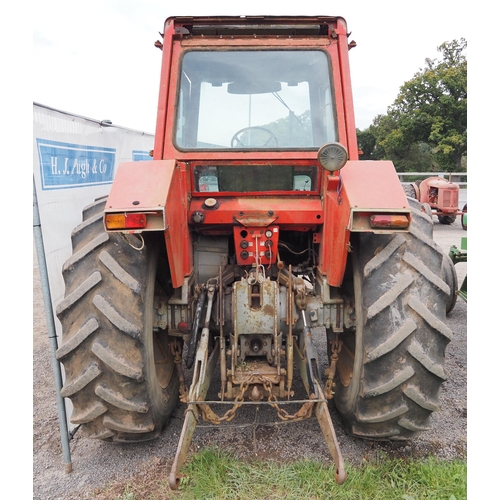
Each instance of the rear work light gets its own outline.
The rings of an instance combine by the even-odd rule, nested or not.
[[[409,218],[405,215],[372,215],[370,218],[370,224],[372,228],[377,229],[405,229],[409,227]]]
[[[115,214],[106,214],[105,219],[105,225],[107,229],[142,229],[146,227],[147,223],[147,217],[145,213],[119,213]]]
[[[337,142],[333,143],[328,143],[324,145],[319,149],[318,154],[318,160],[322,167],[326,170],[331,172],[339,170],[344,167],[348,159],[348,150],[341,144]]]

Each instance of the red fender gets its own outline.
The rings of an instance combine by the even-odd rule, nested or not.
[[[177,288],[183,285],[185,277],[192,273],[193,261],[191,239],[187,222],[187,190],[186,172],[184,164],[178,164],[173,160],[153,160],[140,162],[127,162],[119,165],[105,208],[105,214],[127,213],[146,213],[148,222],[146,227],[140,231],[164,231],[173,287]],[[137,230],[118,230],[127,233],[140,232]]]
[[[327,282],[332,286],[340,286],[343,280],[349,248],[351,232],[368,232],[391,233],[394,229],[374,230],[370,224],[370,216],[378,214],[404,215],[411,221],[410,208],[404,191],[392,162],[388,161],[363,161],[357,160],[347,162],[339,175],[332,175],[327,177],[324,201],[324,227],[320,245],[320,269],[327,277]],[[398,228],[397,232],[408,231],[408,228],[403,230]]]

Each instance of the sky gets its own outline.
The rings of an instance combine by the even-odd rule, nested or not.
[[[299,2],[293,8],[291,2],[273,2],[258,0],[244,3],[194,0],[185,3],[156,0],[88,0],[84,2],[61,0],[41,0],[32,4],[33,28],[33,73],[32,94],[34,102],[68,112],[99,120],[109,119],[116,125],[152,133],[155,129],[161,58],[161,51],[154,47],[154,41],[161,39],[165,18],[174,15],[339,15],[346,19],[351,41],[356,41],[357,47],[349,52],[357,128],[366,129],[378,114],[385,114],[397,96],[400,86],[425,66],[425,58],[439,58],[437,47],[444,42],[463,37],[467,39],[469,25],[458,1],[423,0],[416,2],[418,14],[405,2],[386,0],[315,1]]]

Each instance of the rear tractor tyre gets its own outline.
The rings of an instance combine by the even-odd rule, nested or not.
[[[80,426],[84,435],[105,441],[126,442],[144,441],[157,437],[168,421],[178,401],[179,383],[170,344],[172,340],[164,330],[153,330],[155,285],[160,247],[151,242],[141,247],[142,242],[135,236],[104,232],[103,211],[106,200],[101,198],[83,210],[83,221],[72,233],[73,254],[62,267],[65,284],[65,296],[56,311],[62,325],[62,344],[55,354],[64,366],[65,381],[61,394],[71,400],[73,407],[70,422]]]
[[[444,225],[450,225],[454,223],[456,219],[456,216],[454,215],[438,215],[438,222]]]
[[[412,202],[412,223],[410,232],[387,235],[360,233],[358,241],[353,241],[351,267],[357,330],[342,334],[342,344],[337,365],[334,401],[349,433],[355,436],[377,440],[406,440],[429,428],[430,415],[439,409],[439,389],[447,377],[445,370],[445,349],[452,337],[452,332],[445,323],[453,286],[444,252],[432,239],[432,223],[417,204]]]
[[[450,314],[454,308],[456,304],[458,295],[457,296],[458,288],[458,278],[455,266],[449,254],[445,254],[443,257],[443,277],[445,281],[450,287],[451,291],[447,299],[446,304],[446,315]]]
[[[403,185],[403,189],[407,198],[410,198],[417,199],[417,193],[415,187],[412,183],[406,183],[404,184]]]
[[[422,206],[422,211],[428,215],[432,220],[432,210],[431,206],[427,203],[423,203]]]

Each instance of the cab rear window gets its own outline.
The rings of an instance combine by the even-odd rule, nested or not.
[[[196,192],[235,192],[242,193],[272,191],[295,191],[316,192],[318,188],[317,178],[318,174],[318,166],[263,165],[225,166],[211,166],[194,166],[194,187]]]

